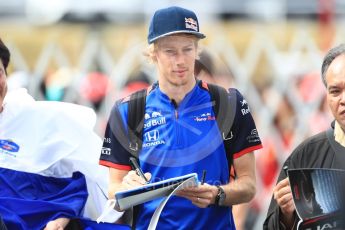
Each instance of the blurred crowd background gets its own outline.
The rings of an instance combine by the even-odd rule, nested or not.
[[[36,100],[48,100],[72,102],[92,107],[98,113],[97,133],[102,136],[112,106],[116,99],[123,97],[154,82],[156,78],[153,65],[148,63],[142,53],[147,45],[146,41],[148,22],[154,10],[171,5],[176,5],[188,8],[196,12],[199,17],[201,29],[208,37],[201,42],[203,49],[200,61],[207,69],[208,80],[226,87],[236,87],[243,93],[249,104],[265,147],[256,153],[257,161],[257,196],[243,212],[243,229],[261,229],[276,179],[282,163],[288,156],[296,145],[309,136],[329,127],[332,118],[325,103],[325,89],[321,82],[320,71],[323,56],[330,47],[344,42],[345,34],[345,0],[226,0],[181,1],[173,0],[96,0],[0,0],[0,36],[10,49],[12,57],[8,78],[10,90],[24,86]]]

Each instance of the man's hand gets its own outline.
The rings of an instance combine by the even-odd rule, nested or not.
[[[144,179],[138,175],[137,175],[136,171],[132,170],[131,171],[127,171],[129,172],[123,176],[121,184],[122,190],[126,190],[131,189],[145,185],[146,183],[145,179]],[[148,181],[149,180],[150,180],[152,176],[150,172],[149,174],[148,172],[144,174]],[[118,203],[116,203],[114,209],[121,212],[122,211],[118,205]],[[114,185],[117,187],[119,187],[115,185],[117,184]]]
[[[285,178],[285,179],[281,181],[274,187],[273,192],[274,198],[279,206],[281,211],[282,215],[281,219],[286,226],[288,227],[292,227],[294,222],[294,215],[295,207],[293,202],[293,198],[288,178]]]
[[[137,173],[133,170],[129,171],[125,170],[121,170],[113,168],[110,168],[109,171],[110,177],[109,186],[108,197],[114,197],[115,192],[124,191],[129,189],[133,189],[133,188],[142,186],[146,184],[146,181],[142,178],[136,174]],[[145,173],[145,177],[149,180],[150,180],[152,175],[149,173]],[[115,210],[120,211],[124,211],[119,209],[118,205],[115,205]]]
[[[218,193],[218,189],[216,186],[212,186],[206,183],[205,184],[194,187],[187,188],[180,190],[175,194],[190,200],[195,205],[201,208],[205,208],[209,206],[210,205],[215,203],[215,197],[216,197]]]
[[[45,230],[62,230],[66,227],[70,220],[67,218],[58,218],[58,219],[50,221],[49,221],[44,229]]]
[[[142,186],[146,184],[146,181],[138,175],[137,174],[134,170],[130,170],[123,178],[122,183],[126,189],[131,189],[133,188]],[[151,178],[151,173],[148,173],[148,172],[144,174],[147,179],[150,180]]]

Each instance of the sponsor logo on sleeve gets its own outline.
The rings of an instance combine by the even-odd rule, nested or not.
[[[242,109],[241,107],[241,112],[243,116],[251,112],[250,111],[250,110],[247,102],[244,98],[241,102],[240,100],[241,105]]]
[[[261,142],[260,141],[260,139],[258,134],[257,129],[252,129],[250,135],[246,138],[249,143]]]
[[[111,155],[111,149],[106,147],[102,147],[101,154],[104,155]]]
[[[103,142],[109,144],[111,144],[111,138],[107,137],[104,137]]]

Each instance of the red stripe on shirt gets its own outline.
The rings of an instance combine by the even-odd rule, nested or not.
[[[261,149],[263,147],[262,144],[258,144],[260,145],[253,146],[245,149],[239,152],[234,154],[233,157],[235,159],[240,157],[247,153],[251,152],[255,150]]]
[[[202,84],[201,86],[208,91],[209,91],[209,88],[207,83],[203,81],[202,81],[201,85]]]
[[[127,165],[116,164],[108,161],[100,160],[99,163],[101,165],[117,169],[121,170],[125,170],[129,171],[131,170],[131,166]]]

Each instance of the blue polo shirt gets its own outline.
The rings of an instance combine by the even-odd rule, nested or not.
[[[140,165],[144,172],[150,172],[152,176],[151,182],[158,181],[195,172],[201,177],[203,170],[207,170],[206,183],[213,185],[225,184],[229,183],[230,174],[222,137],[219,131],[209,92],[201,84],[197,84],[185,97],[177,107],[168,96],[161,91],[158,84],[154,84],[146,99],[142,149],[139,155]],[[157,228],[162,229],[235,229],[232,213],[230,207],[218,207],[198,208],[185,198],[173,196],[168,202],[161,214]],[[235,96],[237,101],[234,122],[231,128],[230,141],[233,146],[229,154],[236,158],[262,147],[256,128],[247,103],[241,94],[236,89],[231,89],[233,93],[228,95]],[[114,114],[117,110],[121,114],[123,127],[127,129],[127,120],[128,100],[125,99],[115,105],[110,116],[105,134],[102,153],[100,159],[100,164],[119,169],[130,170],[129,158],[131,155],[126,149],[128,142],[115,134],[120,125],[114,122]],[[152,215],[162,199],[156,199],[141,205],[136,228],[141,229],[147,229]]]

